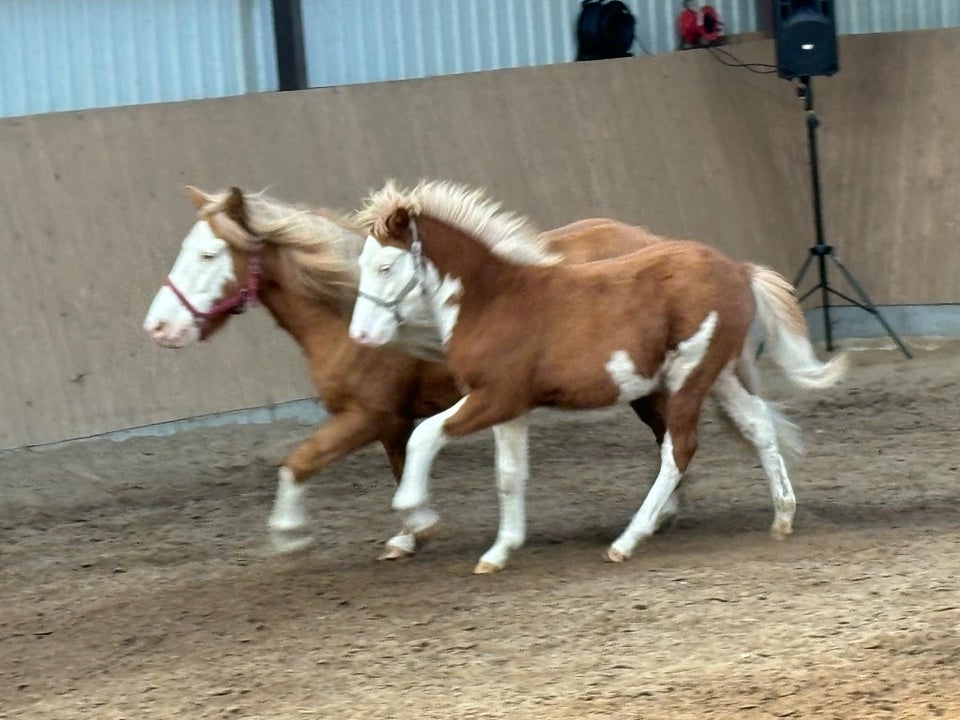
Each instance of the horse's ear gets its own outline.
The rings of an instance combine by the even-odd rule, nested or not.
[[[227,214],[242,225],[245,225],[246,217],[244,195],[241,189],[234,185],[230,190],[227,198],[224,204],[224,209]]]
[[[386,220],[386,227],[390,235],[399,238],[404,237],[410,224],[411,217],[409,211],[403,207],[398,207],[392,212]]]
[[[207,194],[195,187],[189,185],[185,187],[191,203],[196,210],[200,210],[210,202],[211,198]]]

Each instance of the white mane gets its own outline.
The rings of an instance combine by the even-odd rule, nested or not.
[[[515,263],[531,265],[552,265],[560,261],[562,257],[549,251],[540,238],[540,233],[527,218],[501,209],[501,204],[486,197],[484,191],[447,181],[421,181],[415,188],[402,190],[391,179],[385,186],[368,197],[354,219],[376,237],[383,238],[389,234],[388,221],[392,214],[401,209],[413,216],[426,215],[454,226],[472,236],[502,257]]]

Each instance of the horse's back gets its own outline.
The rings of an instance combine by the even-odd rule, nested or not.
[[[718,328],[739,336],[749,324],[755,310],[747,265],[706,244],[691,240],[664,239],[619,257],[555,269],[558,282],[553,292],[563,299],[562,305],[581,304],[595,309],[597,317],[622,323],[642,322],[669,346],[692,335],[711,311],[718,312]]]
[[[550,251],[562,255],[565,264],[577,264],[613,258],[632,253],[661,241],[661,238],[642,227],[633,226],[608,218],[588,218],[542,233],[541,239]]]

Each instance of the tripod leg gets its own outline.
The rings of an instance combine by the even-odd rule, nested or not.
[[[830,299],[828,290],[829,286],[827,275],[827,270],[824,254],[819,254],[818,260],[820,279],[820,286],[822,290],[822,306],[826,347],[829,353],[833,351],[833,346],[832,329],[830,319]]]
[[[862,302],[861,307],[875,316],[887,333],[905,356],[909,359],[913,357],[904,344],[879,311],[853,276],[841,261],[835,255],[831,254],[831,258],[849,284],[859,296]]]
[[[814,254],[810,253],[807,257],[796,277],[793,282],[793,286],[795,289],[799,287],[812,260]]]

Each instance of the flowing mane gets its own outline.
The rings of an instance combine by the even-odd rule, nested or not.
[[[530,220],[525,217],[501,209],[501,204],[486,197],[484,191],[447,181],[422,181],[412,189],[401,189],[390,179],[383,188],[369,195],[360,211],[355,216],[355,221],[376,237],[383,238],[388,234],[387,223],[391,215],[399,210],[404,210],[414,217],[425,215],[449,224],[471,235],[501,257],[519,264],[534,265],[552,265],[562,260],[560,256],[551,252]]]
[[[305,295],[351,300],[355,297],[358,282],[356,261],[362,247],[363,237],[362,230],[347,215],[326,209],[315,209],[283,202],[261,193],[244,193],[245,223],[250,231],[279,248],[284,271],[293,286]],[[203,208],[201,215],[207,217],[224,210],[230,195],[229,191],[212,194],[212,202]],[[224,232],[224,240],[244,250],[250,250],[240,238]]]

